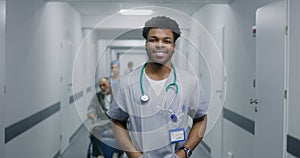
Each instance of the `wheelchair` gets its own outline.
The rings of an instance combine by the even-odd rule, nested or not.
[[[118,149],[114,148],[116,145],[116,139],[114,138],[112,128],[109,126],[93,126],[91,131],[89,134],[90,141],[87,152],[87,158],[97,158],[98,156],[102,156],[105,158],[113,158],[113,156],[115,153],[119,156],[116,157],[120,158],[124,157],[124,152]]]

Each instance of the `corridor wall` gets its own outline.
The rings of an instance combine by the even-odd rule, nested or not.
[[[214,157],[235,157],[252,158],[254,151],[254,137],[255,117],[254,106],[249,104],[249,99],[255,97],[255,90],[253,86],[253,81],[255,78],[255,39],[252,34],[252,27],[255,26],[255,15],[256,9],[268,3],[272,2],[272,0],[254,1],[236,0],[228,4],[214,4],[206,5],[196,12],[193,16],[201,24],[206,28],[213,38],[217,36],[214,31],[217,27],[224,26],[224,42],[223,57],[227,76],[225,81],[227,85],[225,95],[223,114],[209,134],[203,139],[205,149]],[[197,39],[197,28],[192,28],[196,26],[191,26],[191,39]],[[203,73],[204,79],[209,73]],[[202,53],[211,53],[205,51]]]
[[[5,84],[7,88],[7,92],[4,97],[4,104],[5,148],[5,157],[29,157],[34,158],[49,157],[57,157],[65,150],[72,140],[78,129],[82,127],[83,121],[86,119],[85,110],[90,99],[84,99],[84,95],[91,92],[89,87],[94,86],[94,83],[88,83],[89,77],[84,77],[91,73],[90,69],[91,65],[86,65],[93,55],[81,57],[78,62],[81,65],[76,78],[80,82],[74,89],[72,77],[73,64],[77,52],[83,37],[81,26],[81,16],[73,7],[66,3],[54,2],[46,2],[43,0],[21,1],[17,0],[11,0],[7,2],[7,8],[6,25],[7,23],[6,38],[5,69]]]

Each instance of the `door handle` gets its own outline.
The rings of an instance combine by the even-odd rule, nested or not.
[[[258,107],[256,105],[254,108],[255,113],[256,112],[258,112]]]
[[[258,104],[258,100],[256,99],[250,99],[250,104]]]
[[[258,112],[258,108],[257,103],[258,105],[258,99],[250,99],[250,104],[255,104],[254,109],[255,112]]]

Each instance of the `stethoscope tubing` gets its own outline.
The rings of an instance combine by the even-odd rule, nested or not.
[[[148,63],[145,63],[142,68],[141,70],[140,77],[140,87],[142,96],[141,97],[141,101],[146,102],[149,100],[149,97],[146,95],[145,94],[143,86],[143,76],[144,70],[147,64]],[[174,64],[171,65],[173,69],[174,79],[172,84],[171,82],[168,86],[167,84],[166,91],[167,92],[170,87],[173,86],[175,87],[175,92],[177,95],[178,91],[178,85],[176,83],[177,79],[176,70],[174,66],[172,65]]]

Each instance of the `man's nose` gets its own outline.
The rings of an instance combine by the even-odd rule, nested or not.
[[[156,42],[156,47],[164,47],[165,45],[163,41],[160,40]]]

